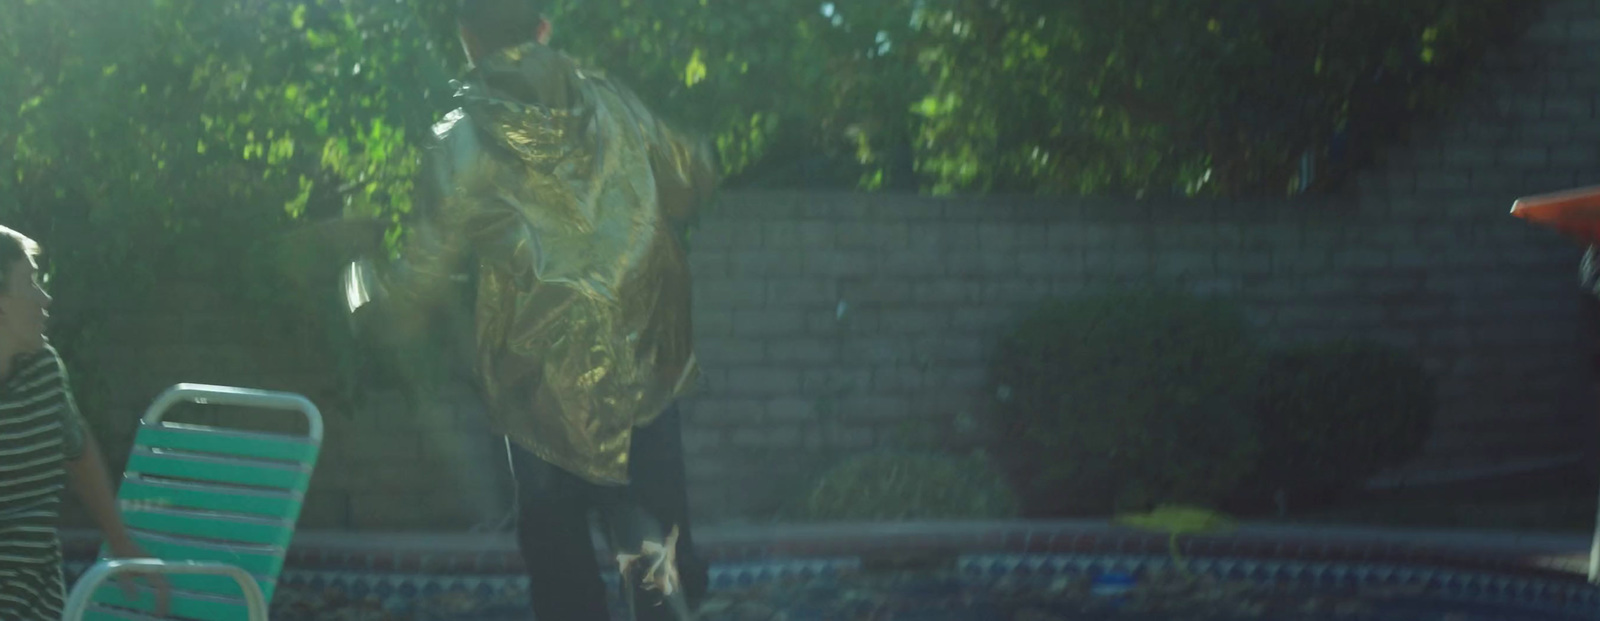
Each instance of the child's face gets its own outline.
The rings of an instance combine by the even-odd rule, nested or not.
[[[10,346],[14,353],[26,353],[36,351],[44,346],[49,307],[51,299],[40,284],[38,270],[32,258],[14,261],[6,270],[6,286],[0,293],[0,341]]]

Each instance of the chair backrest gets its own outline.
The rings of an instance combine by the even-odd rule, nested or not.
[[[140,424],[118,496],[123,519],[134,539],[152,555],[166,561],[207,561],[232,564],[251,573],[270,602],[322,444],[322,422],[318,409],[300,395],[228,387],[181,384],[168,390],[152,404]],[[300,412],[308,419],[309,433],[302,435],[246,431],[210,426],[175,424],[161,420],[169,408],[181,402],[256,407]],[[247,619],[248,612],[239,584],[224,576],[172,576],[171,615],[194,619]],[[113,584],[96,590],[85,619],[139,619],[135,611],[150,611],[154,604],[153,592],[143,591],[130,600]]]

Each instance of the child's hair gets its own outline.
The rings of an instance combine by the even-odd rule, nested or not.
[[[488,54],[533,41],[546,8],[547,0],[460,0],[457,14],[458,22],[475,36],[482,47],[481,53]]]
[[[0,291],[7,291],[10,283],[6,281],[9,276],[9,267],[18,260],[31,260],[37,257],[41,251],[39,244],[30,238],[8,227],[0,226]]]

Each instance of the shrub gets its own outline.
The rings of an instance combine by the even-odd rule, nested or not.
[[[1401,465],[1418,453],[1426,439],[1437,407],[1436,385],[1419,360],[1405,351],[1380,343],[1354,340],[1296,347],[1273,353],[1260,376],[1254,412],[1263,449],[1258,466],[1249,480],[1248,491],[1259,497],[1269,497],[1280,490],[1300,499],[1350,489],[1383,470]]]
[[[1004,478],[981,457],[956,457],[930,453],[875,452],[847,460],[824,473],[805,494],[783,512],[787,518],[808,521],[868,521],[924,520],[933,519],[996,519],[1016,516],[1016,503]]]
[[[1160,503],[1209,504],[1223,498],[1253,466],[1258,449],[1248,409],[1254,356],[1243,314],[1226,302],[1166,291],[1119,291],[1050,304],[1029,317],[1003,343],[992,375],[1000,402],[997,411],[1003,445],[996,454],[1009,456],[1007,467],[1022,494],[1029,513],[1037,515],[1092,514],[1148,509]]]

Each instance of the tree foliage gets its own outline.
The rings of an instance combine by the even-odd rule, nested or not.
[[[1076,194],[1281,195],[1338,188],[1347,173],[1411,119],[1447,104],[1486,49],[1518,31],[1538,3],[1499,0],[1340,1],[1262,0],[844,0],[832,2],[809,0],[596,0],[558,3],[558,45],[623,74],[663,108],[714,133],[734,184],[910,189],[934,192],[1035,192]]]

